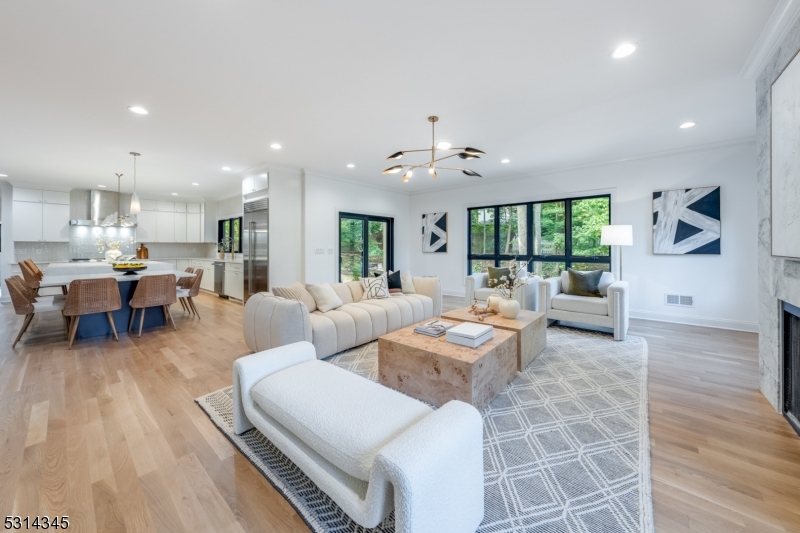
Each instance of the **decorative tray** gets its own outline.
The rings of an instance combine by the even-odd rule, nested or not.
[[[147,267],[144,263],[140,262],[117,262],[112,265],[112,269],[116,272],[124,272],[124,275],[134,275],[138,271],[146,269]]]

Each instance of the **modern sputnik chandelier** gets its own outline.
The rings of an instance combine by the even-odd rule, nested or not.
[[[429,116],[427,120],[431,123],[432,131],[432,143],[431,148],[425,149],[407,150],[399,151],[387,157],[387,160],[396,160],[402,158],[405,154],[415,152],[431,152],[431,157],[430,161],[417,165],[398,165],[388,168],[381,173],[386,174],[394,174],[404,171],[402,181],[407,182],[413,175],[414,169],[427,167],[429,175],[433,178],[437,178],[437,170],[453,170],[460,171],[469,176],[481,177],[481,175],[469,169],[437,166],[438,162],[456,156],[463,160],[479,159],[481,155],[485,155],[485,152],[472,147],[456,148],[451,147],[451,143],[444,141],[435,142],[435,124],[438,120],[438,116]],[[437,151],[443,152],[450,150],[456,150],[460,152],[444,156],[437,159]]]

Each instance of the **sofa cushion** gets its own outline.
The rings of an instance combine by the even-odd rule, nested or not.
[[[607,290],[609,285],[615,281],[613,274],[609,272],[603,272],[599,282],[598,287],[599,291],[602,296],[607,296]],[[569,273],[565,270],[561,272],[561,282],[562,286],[561,291],[564,293],[568,293],[569,289]]]
[[[325,312],[341,307],[344,303],[333,289],[331,285],[327,283],[324,283],[320,285],[306,284],[306,288],[314,299],[318,310],[324,313]]]
[[[414,324],[414,315],[411,303],[400,297],[392,297],[384,299],[376,299],[364,300],[360,303],[379,306],[387,310],[387,318],[389,313],[399,313],[400,323],[397,327],[389,326],[391,331]]]
[[[362,297],[362,301],[368,299],[374,299],[389,298],[387,277],[384,275],[373,278],[361,278],[361,281],[364,292]]]
[[[401,286],[403,294],[415,294],[416,292],[415,286],[413,282],[413,278],[410,272],[406,271],[401,274]]]
[[[397,297],[410,302],[417,301],[421,304],[421,314],[418,314],[418,308],[412,305],[412,309],[414,313],[414,321],[417,322],[430,319],[434,317],[433,309],[434,305],[433,299],[428,296],[420,294],[405,294]]]
[[[369,312],[363,308],[352,304],[347,304],[336,309],[336,311],[348,314],[352,319],[355,326],[355,341],[353,346],[364,344],[374,340],[373,328],[373,324],[371,316]]]
[[[350,289],[346,283],[336,283],[331,285],[332,288],[336,293],[344,304],[353,303],[354,299],[352,293]]]
[[[369,314],[372,324],[372,340],[389,332],[388,325],[388,320],[386,311],[382,308],[365,303],[359,302],[351,304],[347,304],[347,307],[353,307],[364,310]],[[398,324],[399,322],[399,312],[398,314]]]
[[[316,303],[314,299],[303,284],[296,282],[291,285],[286,287],[273,287],[272,291],[275,295],[280,297],[299,301],[305,304],[309,312],[314,312],[317,308]]]
[[[331,319],[320,313],[312,313],[308,315],[310,319],[312,334],[311,341],[315,348],[318,358],[323,358],[339,352],[338,345],[336,326]]]
[[[358,302],[362,300],[364,291],[360,281],[354,281],[350,282],[346,282],[345,284],[351,292],[351,302]]]
[[[355,478],[368,481],[374,460],[381,449],[406,430],[433,412],[431,408],[417,400],[323,361],[308,361],[277,372],[263,379],[251,389],[251,397],[264,411],[332,464]]]
[[[406,302],[410,305],[412,313],[412,323],[420,322],[426,319],[425,311],[423,301],[419,298],[417,294],[407,295],[400,294],[400,295],[393,296],[393,300],[401,300]],[[432,308],[432,299],[431,301],[431,310]],[[427,318],[431,318],[429,315]]]
[[[553,309],[571,312],[603,316],[608,316],[608,297],[591,297],[577,296],[560,293],[560,294],[553,296],[551,305]]]
[[[336,340],[337,352],[348,349],[356,345],[356,325],[354,320],[350,314],[338,310],[334,310],[326,313],[321,313],[317,311],[312,314],[321,316],[333,322],[336,332]],[[315,325],[312,321],[312,327]]]
[[[603,271],[598,269],[593,271],[584,272],[568,268],[569,283],[567,288],[564,292],[570,295],[592,297],[602,297],[598,287]]]
[[[486,301],[489,296],[493,294],[497,294],[496,290],[492,288],[479,288],[474,291],[474,295],[477,300],[482,301]]]

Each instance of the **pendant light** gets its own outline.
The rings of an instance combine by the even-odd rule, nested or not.
[[[431,161],[416,165],[395,165],[384,170],[382,174],[393,174],[405,171],[402,180],[407,183],[413,174],[413,170],[420,168],[427,168],[430,176],[435,180],[438,176],[437,169],[444,170],[453,170],[460,171],[467,176],[476,177],[481,177],[481,175],[472,170],[460,167],[446,167],[438,166],[437,162],[456,156],[464,160],[478,159],[486,153],[481,150],[471,147],[457,148],[453,148],[450,142],[442,140],[437,143],[435,140],[435,123],[439,120],[437,116],[430,116],[427,120],[431,123],[432,131],[432,141],[431,148],[414,150],[406,150],[397,152],[387,157],[387,160],[395,160],[400,159],[406,154],[412,152],[431,152]],[[449,150],[454,150],[459,152],[437,158],[437,151],[443,152]]]
[[[130,211],[130,215],[134,215],[139,214],[141,210],[140,202],[138,196],[136,192],[136,158],[141,155],[136,152],[129,152],[134,158],[134,188],[131,199]]]

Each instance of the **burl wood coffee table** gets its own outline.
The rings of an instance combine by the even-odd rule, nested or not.
[[[472,348],[446,342],[445,336],[435,338],[413,332],[415,325],[379,337],[378,342],[379,379],[382,384],[436,406],[440,406],[451,400],[460,400],[471,404],[481,411],[515,378],[517,371],[517,348],[516,333],[495,328],[493,338],[477,348]]]
[[[544,313],[521,310],[516,319],[507,319],[499,315],[491,315],[484,317],[484,321],[480,322],[477,316],[470,313],[467,307],[442,314],[442,320],[454,320],[458,321],[480,323],[493,326],[495,330],[500,329],[512,331],[518,334],[517,340],[518,346],[518,365],[517,370],[521,371],[529,365],[546,347],[546,318]]]

